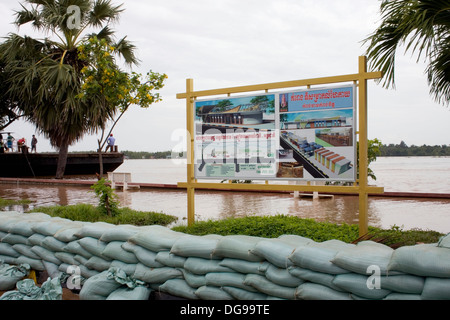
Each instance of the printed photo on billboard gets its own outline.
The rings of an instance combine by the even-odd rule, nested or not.
[[[355,126],[356,107],[354,86],[333,88],[324,88],[311,90],[232,97],[214,100],[196,101],[194,114],[195,132],[194,142],[195,174],[196,179],[259,180],[356,181],[356,149]]]

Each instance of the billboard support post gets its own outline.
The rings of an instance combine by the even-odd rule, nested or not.
[[[384,194],[384,187],[368,186],[368,134],[367,127],[368,123],[367,112],[367,80],[382,78],[382,72],[367,72],[367,59],[364,55],[358,59],[358,73],[338,76],[263,84],[199,91],[194,91],[193,79],[186,79],[186,92],[177,94],[177,99],[186,99],[187,117],[187,182],[178,182],[178,188],[187,188],[187,196],[188,226],[192,225],[195,221],[195,188],[224,189],[224,184],[199,182],[195,179],[195,158],[194,154],[195,144],[195,128],[194,119],[195,113],[194,106],[196,98],[210,96],[225,95],[229,97],[233,94],[260,91],[267,93],[271,90],[299,87],[305,87],[309,89],[314,85],[319,85],[352,82],[358,85],[358,111],[359,126],[358,130],[359,138],[359,176],[353,186],[318,185],[309,183],[305,185],[292,184],[288,185],[278,184],[271,184],[267,181],[263,184],[227,184],[226,188],[232,190],[311,192],[326,192],[358,194],[359,198],[359,232],[361,236],[368,232],[368,194]]]

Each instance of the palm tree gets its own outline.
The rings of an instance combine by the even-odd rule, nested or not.
[[[114,32],[107,25],[118,21],[123,5],[115,6],[108,0],[25,0],[21,10],[16,12],[15,24],[19,27],[30,23],[37,31],[52,35],[53,38],[36,39],[16,34],[9,34],[5,42],[0,45],[0,60],[5,61],[5,69],[9,74],[9,89],[8,94],[21,103],[19,107],[26,119],[34,124],[38,130],[42,132],[59,151],[59,157],[56,178],[61,179],[64,174],[67,159],[68,147],[88,133],[94,133],[103,127],[105,122],[114,116],[115,111],[99,101],[87,101],[76,98],[81,89],[82,81],[81,70],[87,63],[79,58],[78,46],[87,39],[94,36],[100,39],[106,39],[129,66],[139,63],[134,54],[135,47],[124,38],[114,43]],[[96,29],[100,29],[98,33],[87,33]]]
[[[410,50],[418,56],[417,60],[423,58],[427,60],[427,66],[426,70],[431,96],[439,103],[448,105],[450,98],[450,0],[383,0],[380,7],[382,18],[381,24],[364,42],[369,44],[367,55],[372,69],[384,71],[384,87],[395,87],[395,57],[399,46],[405,45],[405,51]]]

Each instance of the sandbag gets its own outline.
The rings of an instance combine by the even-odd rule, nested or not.
[[[403,275],[383,276],[380,279],[380,284],[381,288],[393,291],[393,292],[411,294],[421,294],[424,288],[425,278],[417,276],[406,274],[401,274]]]
[[[273,265],[269,265],[269,266],[265,273],[266,278],[272,282],[279,285],[287,287],[297,287],[304,282],[303,280],[289,273],[288,269],[282,268],[278,268],[277,266]]]
[[[420,297],[425,300],[450,300],[450,279],[442,279],[431,277],[427,277],[425,281],[423,291]]]
[[[448,234],[440,238],[440,239],[437,245],[438,247],[450,249],[450,233],[448,233]]]
[[[312,270],[318,272],[330,274],[338,274],[349,273],[350,271],[342,268],[338,266],[331,262],[331,261],[336,255],[340,251],[335,247],[317,244],[313,245],[309,245],[297,248],[295,250],[289,257],[289,258],[295,265],[303,268]]]
[[[250,291],[240,288],[228,286],[223,286],[222,289],[224,291],[231,295],[234,299],[239,300],[263,300],[267,299],[267,295],[263,293],[258,292]]]
[[[48,236],[42,241],[41,246],[43,247],[54,252],[60,252],[64,251],[65,246],[66,248],[67,243],[61,241],[52,236]]]
[[[156,257],[157,253],[144,248],[138,245],[134,244],[130,242],[126,242],[122,244],[122,248],[127,251],[134,253],[139,262],[147,266],[147,267],[154,268],[163,267],[164,265],[157,261],[156,262]]]
[[[97,239],[98,238],[90,237],[86,237],[79,239],[78,242],[84,249],[93,255],[100,257],[106,260],[111,260],[111,259],[103,255],[102,254],[106,247],[106,243]]]
[[[142,264],[138,263],[136,266],[135,272],[133,278],[140,280],[146,283],[152,284],[156,284],[163,283],[170,279],[183,278],[183,273],[179,269],[170,267],[150,268],[147,267]]]
[[[244,260],[249,261],[263,261],[265,257],[257,256],[250,251],[255,248],[256,244],[260,241],[265,239],[264,238],[247,236],[243,235],[232,235],[223,237],[218,243],[213,253],[214,256],[222,258],[232,258]]]
[[[171,251],[161,251],[159,252],[158,252],[155,258],[155,260],[165,266],[173,267],[178,268],[183,268],[185,262],[187,258],[186,257],[178,256],[174,254],[171,253]]]
[[[13,247],[13,245],[6,243],[0,243],[0,255],[8,256],[11,257],[16,258],[20,256],[20,253],[16,251]]]
[[[306,281],[321,285],[326,286],[334,290],[343,292],[346,291],[342,289],[333,284],[333,282],[335,275],[317,272],[310,270],[301,268],[294,266],[288,268],[289,273],[305,281]],[[312,287],[315,288],[317,287]]]
[[[101,252],[101,256],[104,257],[108,258],[112,260],[118,260],[122,261],[126,263],[135,264],[139,262],[134,253],[132,253],[123,249],[122,246],[123,242],[119,241],[112,241],[108,243],[107,243],[104,250]]]
[[[197,257],[201,258],[210,259],[215,258],[213,254],[217,244],[223,237],[218,235],[209,235],[205,236],[192,236],[184,237],[175,241],[172,247],[170,252],[176,255],[186,257]]]
[[[244,284],[245,276],[247,275],[233,272],[212,272],[205,275],[206,285],[211,286],[219,287],[228,286],[240,288],[249,291],[256,292],[256,288]]]
[[[79,294],[80,300],[106,300],[109,295],[114,291],[121,287],[123,285],[117,282],[110,274],[109,271],[104,271],[86,280]]]
[[[299,286],[296,292],[296,298],[303,300],[353,300],[348,292],[342,292],[334,290],[327,286],[316,283],[305,282]]]
[[[16,244],[12,246],[13,249],[22,255],[26,256],[33,259],[41,259],[41,257],[39,256],[31,250],[32,248],[31,246],[22,244]]]
[[[343,274],[337,275],[332,283],[344,290],[353,294],[369,299],[382,299],[392,292],[390,290],[373,288],[374,289],[370,289],[367,282],[369,277],[359,274],[351,273],[349,274]]]
[[[101,241],[105,242],[118,241],[125,242],[127,241],[141,230],[139,227],[131,225],[119,225],[113,228],[107,228],[102,234],[100,238]]]
[[[53,278],[55,279],[48,278],[46,282],[43,283],[41,287],[38,287],[32,279],[27,279],[17,282],[16,286],[17,290],[4,293],[0,298],[0,300],[62,300],[62,289],[59,278]]]
[[[296,288],[290,288],[281,286],[269,281],[266,277],[254,274],[250,274],[245,276],[244,284],[251,286],[258,290],[258,291],[266,294],[271,296],[278,297],[286,299],[294,300],[295,296]]]
[[[45,269],[44,264],[43,266],[42,260],[35,259],[29,258],[25,256],[21,256],[17,258],[16,259],[16,263],[20,265],[21,264],[26,264],[30,265],[31,269],[33,269],[37,271],[44,271]]]
[[[137,269],[137,264],[133,264],[122,262],[124,261],[116,260],[112,260],[110,264],[110,268],[112,267],[117,268],[123,270],[126,274],[128,276],[132,277],[135,273],[136,267]]]
[[[34,234],[27,238],[27,244],[30,245],[34,246],[35,245],[42,246],[42,242],[47,236],[37,233]]]
[[[90,237],[98,240],[102,237],[103,233],[107,231],[115,228],[117,226],[103,222],[94,222],[92,223],[85,223],[83,227],[81,227],[79,231],[75,233],[75,236],[81,239],[82,238]]]
[[[36,245],[31,248],[32,249],[30,250],[38,256],[39,256],[42,261],[47,261],[58,265],[61,264],[61,260],[56,257],[54,252],[51,251],[45,248],[38,245]]]
[[[219,264],[222,266],[230,268],[237,272],[245,274],[249,274],[248,273],[264,275],[270,263],[266,261],[258,261],[256,262],[237,259],[229,258],[224,258]]]
[[[212,272],[232,272],[234,271],[230,268],[220,265],[220,260],[209,260],[201,258],[194,257],[190,257],[186,259],[184,265],[184,269],[194,274],[206,274]]]
[[[364,241],[357,244],[357,245],[347,250],[343,250],[337,253],[331,262],[340,267],[347,270],[364,275],[368,275],[368,268],[373,265],[378,267],[381,275],[388,275],[388,266],[394,251],[393,249],[385,245],[371,241]]]
[[[228,293],[220,288],[219,287],[209,286],[204,286],[200,287],[194,292],[196,296],[200,299],[205,300],[234,300],[233,296]]]
[[[401,247],[395,250],[388,267],[388,271],[396,271],[427,277],[450,278],[450,249],[439,247],[434,244],[421,244],[419,245]]]
[[[166,281],[166,282],[159,286],[159,290],[174,296],[177,297],[193,300],[197,300],[199,299],[197,295],[195,293],[196,289],[191,288],[188,284],[184,279],[171,279]]]
[[[78,241],[73,241],[69,243],[63,248],[64,253],[65,252],[72,253],[78,255],[80,255],[88,259],[92,257],[94,255],[82,247]]]
[[[291,255],[295,248],[294,246],[276,239],[271,239],[267,240],[260,241],[256,244],[254,248],[250,250],[251,253],[261,257],[275,265],[280,268],[286,268],[292,265],[292,261],[287,258]]]
[[[0,262],[0,291],[5,291],[10,290],[15,288],[17,282],[25,277],[29,274],[31,267],[27,264],[23,264],[16,266],[5,264]]]
[[[135,301],[138,300],[148,300],[152,289],[149,288],[144,286],[138,286],[136,287],[131,289],[127,287],[122,287],[117,289],[110,294],[106,299],[107,300],[131,300]]]
[[[184,278],[190,287],[194,288],[198,288],[206,285],[206,275],[197,275],[189,272],[184,269],[179,269],[182,273]]]
[[[174,243],[179,239],[183,237],[188,237],[188,235],[180,232],[176,232],[169,229],[165,227],[157,225],[153,225],[147,227],[133,236],[129,240],[130,242],[141,246],[147,249],[155,252],[171,250]]]
[[[105,271],[109,269],[111,265],[111,261],[103,259],[103,258],[96,256],[91,256],[93,257],[89,258],[85,265],[87,268],[101,272]]]

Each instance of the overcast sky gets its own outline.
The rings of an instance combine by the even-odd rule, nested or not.
[[[380,19],[379,10],[380,1],[374,0],[192,0],[112,0],[116,4],[123,3],[125,11],[114,28],[119,36],[127,36],[137,47],[141,65],[132,70],[143,74],[151,70],[169,75],[164,89],[160,91],[164,101],[145,109],[134,106],[119,123],[114,132],[120,149],[136,151],[166,151],[185,143],[181,136],[186,127],[185,100],[176,100],[176,94],[185,92],[186,78],[194,78],[194,90],[203,90],[237,86],[350,74],[358,72],[358,57],[366,53],[361,41],[376,29]],[[450,144],[448,125],[450,121],[450,109],[438,104],[430,97],[426,79],[424,62],[416,63],[416,58],[401,50],[397,58],[396,71],[396,89],[385,89],[373,81],[369,80],[369,139],[378,138],[385,144],[398,143],[403,140],[409,145],[421,145]],[[10,32],[31,34],[27,28],[16,29],[12,24],[14,10],[20,10],[20,1],[0,0],[0,36],[5,36]],[[34,126],[28,123],[16,122],[6,130],[13,131],[16,138],[24,137],[29,141],[36,132]],[[70,148],[71,151],[96,150],[96,136],[88,136]],[[43,136],[39,136],[38,151],[52,151],[50,145]]]

